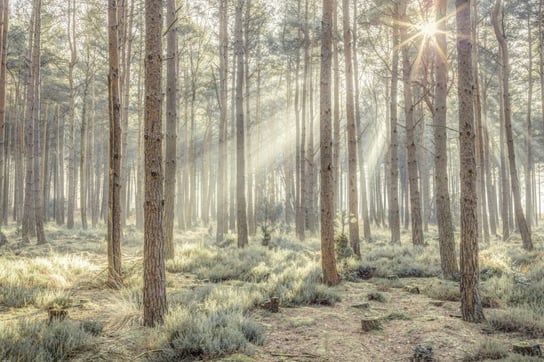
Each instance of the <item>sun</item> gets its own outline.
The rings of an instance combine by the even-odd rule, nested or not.
[[[434,21],[430,21],[432,22],[428,22],[420,24],[417,27],[419,31],[423,36],[427,37],[431,37],[435,34],[437,29],[436,24]]]

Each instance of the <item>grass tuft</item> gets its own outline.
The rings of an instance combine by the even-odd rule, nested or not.
[[[508,356],[508,351],[504,344],[500,341],[493,339],[488,338],[483,341],[473,353],[464,357],[463,362],[472,362],[488,360],[498,360],[504,358]]]
[[[35,361],[60,361],[68,359],[76,355],[80,352],[92,349],[95,344],[94,337],[89,333],[80,327],[79,323],[71,321],[54,322],[49,324],[44,321],[21,320],[19,323],[5,323],[0,330],[0,360],[28,362]]]

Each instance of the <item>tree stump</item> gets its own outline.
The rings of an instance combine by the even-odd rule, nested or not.
[[[364,332],[368,332],[374,330],[381,330],[382,326],[380,320],[375,318],[370,318],[372,319],[365,319],[361,320],[362,329]]]
[[[267,310],[273,313],[278,313],[279,311],[279,298],[277,297],[272,297],[270,300],[262,304],[262,308]]]
[[[542,356],[542,352],[539,344],[534,343],[520,342],[518,343],[513,344],[513,352],[519,354],[529,356]]]
[[[50,308],[48,311],[48,323],[51,323],[55,321],[61,321],[67,318],[68,313],[66,310],[58,308]]]
[[[398,275],[394,274],[389,274],[388,276],[387,274],[387,279],[389,280],[398,281],[399,279]]]

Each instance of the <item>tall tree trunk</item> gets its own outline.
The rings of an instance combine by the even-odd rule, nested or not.
[[[514,144],[511,117],[511,108],[509,88],[509,75],[510,71],[508,47],[506,41],[506,36],[504,30],[500,24],[504,24],[503,21],[504,14],[502,10],[502,0],[496,0],[492,18],[494,29],[499,45],[499,49],[502,55],[502,77],[501,81],[503,85],[503,92],[501,95],[504,100],[504,121],[505,133],[507,144],[510,170],[511,186],[513,195],[516,221],[518,227],[521,235],[524,249],[528,250],[532,250],[533,246],[531,238],[531,234],[525,218],[521,202],[521,198],[515,158]]]
[[[238,232],[238,247],[242,248],[248,245],[248,231],[246,211],[245,180],[245,142],[244,133],[245,129],[244,120],[243,87],[244,75],[244,52],[242,22],[242,12],[244,4],[244,0],[237,0],[236,10],[235,25],[236,38],[235,39],[235,48],[237,60],[236,83],[236,158],[237,162],[236,183],[237,228]]]
[[[7,205],[3,202],[7,195],[4,185],[8,182],[7,181],[4,164],[5,164],[8,157],[7,153],[4,153],[5,139],[5,120],[6,108],[5,104],[6,98],[6,63],[8,47],[7,39],[9,20],[9,0],[0,0],[0,227],[6,220],[5,216]]]
[[[84,85],[82,112],[81,118],[80,149],[80,184],[79,182],[80,190],[80,210],[82,226],[82,230],[87,230],[88,226],[87,219],[87,202],[86,204],[87,196],[87,182],[86,178],[87,162],[87,100],[88,84]]]
[[[414,245],[424,245],[424,239],[422,227],[421,210],[421,204],[418,177],[418,170],[417,153],[415,137],[415,126],[413,118],[414,108],[412,99],[411,68],[409,50],[408,25],[400,25],[400,40],[403,45],[402,49],[403,61],[404,105],[405,109],[406,129],[406,148],[407,166],[409,186],[412,229],[412,241]],[[400,6],[401,24],[409,24],[406,13],[407,0],[402,0]]]
[[[336,267],[334,244],[334,179],[333,146],[331,127],[331,50],[332,36],[331,27],[333,7],[336,7],[335,0],[323,0],[321,57],[320,98],[320,122],[321,174],[320,178],[321,188],[320,194],[321,198],[321,258],[322,264],[323,282],[328,285],[336,285],[340,282]]]
[[[34,143],[33,148],[34,155],[33,158],[33,181],[34,207],[34,215],[37,240],[37,244],[45,244],[47,241],[45,236],[44,227],[43,199],[42,194],[40,168],[41,168],[40,157],[40,129],[39,125],[40,113],[40,62],[41,40],[41,0],[35,0],[36,12],[34,42],[34,48],[32,58],[33,75],[35,84],[33,88],[34,96],[34,114],[32,115],[33,123],[33,133],[34,139],[28,141]],[[45,129],[46,122],[43,124]]]
[[[244,81],[245,91],[244,98],[245,110],[244,114],[245,122],[245,141],[248,152],[246,152],[247,158],[247,188],[247,213],[248,231],[249,235],[255,235],[256,231],[256,226],[254,202],[254,161],[252,143],[253,139],[251,131],[253,121],[252,120],[250,102],[250,77],[249,58],[250,40],[251,4],[251,0],[246,0],[245,7],[244,30],[243,29],[244,37]]]
[[[349,236],[352,249],[357,256],[361,256],[360,249],[360,245],[358,209],[357,165],[357,131],[354,117],[353,80],[352,45],[350,23],[349,0],[342,0],[343,16],[344,59],[345,63],[346,93],[346,112],[348,139],[348,166],[349,188]]]
[[[456,0],[457,37],[458,71],[459,76],[458,85],[459,117],[461,199],[460,207],[461,221],[461,237],[460,258],[461,280],[460,284],[461,298],[461,310],[463,320],[471,322],[480,322],[484,320],[484,316],[480,298],[479,287],[478,242],[477,208],[476,189],[475,135],[474,122],[473,95],[474,86],[472,64],[472,44],[470,34],[471,13],[470,0]]]
[[[485,187],[486,183],[484,168],[484,148],[482,112],[480,92],[478,58],[478,47],[473,45],[472,50],[473,51],[472,58],[474,77],[473,75],[475,89],[474,90],[474,101],[476,141],[476,149],[477,179],[478,186],[477,189],[477,196],[479,201],[478,206],[478,217],[480,229],[482,232],[484,242],[489,244],[489,228],[487,204]],[[478,17],[476,1],[471,1],[472,12],[471,27],[471,38],[473,44],[477,44],[478,35],[477,28]]]
[[[338,7],[337,0],[331,0],[333,4],[332,9],[332,56],[333,62],[332,66],[333,70],[333,125],[333,150],[334,192],[334,209],[335,215],[339,211],[341,203],[341,186],[340,159],[341,149],[340,112],[342,105],[340,99],[340,67],[339,60],[338,37]]]
[[[168,0],[166,22],[168,31],[167,36],[167,57],[166,64],[167,68],[166,83],[166,140],[165,163],[164,196],[164,257],[171,260],[175,254],[173,237],[174,221],[174,210],[176,194],[176,159],[177,153],[176,148],[177,138],[176,129],[178,117],[177,116],[177,72],[176,68],[177,64],[177,30],[176,7],[175,0]]]
[[[356,129],[358,130],[357,139],[357,143],[360,178],[360,191],[363,222],[363,236],[365,240],[370,241],[371,239],[371,235],[370,222],[368,213],[367,196],[366,174],[364,166],[364,149],[362,141],[363,135],[362,119],[360,103],[359,71],[357,39],[357,22],[358,16],[357,5],[357,1],[354,1],[353,10],[353,44],[355,45],[353,48],[353,67],[355,86],[355,111]]]
[[[389,148],[390,164],[390,178],[388,194],[389,210],[389,225],[391,233],[391,243],[400,243],[400,215],[399,211],[398,186],[399,171],[398,166],[399,162],[398,155],[398,141],[397,118],[398,70],[399,50],[398,52],[399,36],[399,10],[398,3],[395,2],[393,9],[393,22],[392,51],[390,102],[390,144]]]
[[[121,222],[121,201],[120,197],[121,187],[121,136],[120,113],[119,68],[118,35],[117,6],[117,0],[108,0],[108,34],[109,56],[109,77],[108,75],[110,132],[109,139],[108,216],[107,215],[108,227],[108,285],[114,288],[118,288],[122,285],[121,266],[121,239],[122,235]]]
[[[300,116],[301,111],[300,102],[300,45],[302,40],[301,35],[301,23],[302,21],[300,16],[301,10],[301,0],[297,0],[297,24],[299,24],[297,28],[296,56],[295,73],[295,154],[296,152],[295,161],[296,172],[295,181],[295,209],[296,213],[295,218],[295,226],[297,238],[300,240],[304,240],[305,236],[305,220],[303,206],[302,188],[301,185],[303,181],[302,176],[303,164],[301,135],[302,131]]]
[[[33,121],[36,114],[36,103],[35,94],[36,76],[35,72],[36,68],[34,63],[36,54],[40,46],[35,44],[36,28],[40,14],[38,11],[38,0],[33,0],[32,7],[32,12],[29,30],[29,39],[28,58],[31,62],[28,73],[26,95],[26,108],[24,122],[24,135],[26,163],[25,166],[25,181],[24,204],[22,226],[22,234],[24,242],[29,242],[30,235],[34,234],[35,228],[34,218],[35,214],[35,209],[33,196],[33,181],[34,183],[33,170],[34,147],[33,140]]]
[[[163,186],[162,133],[162,93],[161,83],[162,69],[161,59],[162,51],[162,0],[145,0],[145,54],[146,58],[145,71],[145,189],[144,215],[145,220],[144,241],[144,283],[143,294],[144,316],[144,325],[152,327],[157,324],[162,324],[167,308],[166,302],[163,222]]]
[[[529,59],[528,80],[528,91],[527,98],[528,96],[527,109],[527,125],[525,137],[526,163],[525,161],[525,206],[527,226],[530,231],[533,220],[533,212],[532,183],[533,167],[532,144],[532,109],[533,87],[533,81],[532,77],[533,69],[532,37],[531,18],[530,14],[532,6],[528,5],[528,14],[527,18],[528,32],[528,55]]]
[[[219,70],[219,102],[220,114],[218,144],[218,156],[217,211],[217,219],[216,242],[219,243],[224,239],[224,235],[228,232],[228,201],[227,194],[228,190],[227,173],[227,115],[228,110],[227,106],[228,92],[227,88],[228,66],[228,5],[227,0],[220,0],[219,7],[219,14],[220,18],[219,29],[219,39],[220,37],[219,52],[220,61]]]
[[[67,216],[67,228],[71,230],[74,226],[74,213],[76,193],[75,160],[76,155],[75,134],[75,96],[74,71],[78,60],[77,57],[77,43],[75,26],[76,12],[76,0],[69,1],[68,2],[68,20],[67,24],[68,28],[68,36],[70,52],[69,71],[70,107],[70,117],[68,135],[68,193]]]
[[[455,243],[452,220],[450,198],[448,187],[447,130],[447,96],[448,90],[447,86],[448,78],[447,41],[446,34],[447,26],[446,22],[448,0],[436,0],[435,4],[436,18],[436,29],[435,84],[434,94],[435,98],[433,118],[434,131],[435,153],[434,161],[435,165],[434,178],[434,187],[439,238],[439,244],[442,274],[445,279],[453,279],[459,271],[456,260]]]

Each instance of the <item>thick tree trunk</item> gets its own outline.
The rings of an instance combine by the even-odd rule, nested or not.
[[[323,282],[328,285],[336,285],[340,282],[336,267],[334,244],[334,181],[333,144],[331,128],[331,49],[332,35],[331,26],[333,9],[336,5],[334,0],[323,0],[322,31],[321,57],[320,100],[320,122],[321,174],[320,178],[321,186],[321,258],[322,264]]]
[[[424,239],[422,227],[421,210],[421,203],[418,178],[418,170],[417,153],[415,137],[415,126],[413,118],[414,108],[412,98],[411,69],[409,53],[408,25],[400,25],[400,40],[403,46],[402,50],[403,60],[404,105],[405,109],[406,129],[407,169],[408,175],[410,200],[412,235],[412,241],[414,245],[424,245]],[[401,0],[400,16],[402,24],[408,24],[406,13],[407,0]]]
[[[504,100],[504,121],[505,133],[508,151],[508,155],[510,170],[511,185],[514,203],[516,222],[521,235],[524,249],[528,250],[532,250],[533,246],[531,238],[531,234],[526,221],[522,207],[519,183],[515,159],[515,153],[511,117],[511,108],[509,88],[509,76],[510,70],[508,48],[505,35],[504,30],[500,25],[503,19],[502,0],[497,0],[493,13],[492,20],[496,36],[499,43],[499,49],[502,55],[502,77],[501,81],[503,85],[501,95]],[[499,14],[500,16],[500,24],[499,21]]]
[[[145,190],[144,216],[145,220],[144,239],[144,285],[143,289],[144,325],[151,327],[162,323],[167,309],[166,301],[163,221],[163,175],[162,144],[162,90],[161,86],[162,66],[162,0],[145,0],[145,54],[146,58],[145,69]]]
[[[353,82],[352,43],[350,25],[349,0],[342,0],[343,16],[343,27],[344,49],[346,88],[346,112],[348,139],[348,166],[349,188],[349,235],[351,247],[356,255],[360,257],[360,245],[358,209],[357,163],[357,132],[354,115]]]
[[[177,153],[176,149],[177,137],[177,110],[178,106],[177,99],[177,72],[176,68],[177,64],[177,30],[176,7],[175,0],[168,0],[166,22],[168,31],[167,36],[167,57],[166,64],[167,68],[166,83],[166,137],[165,164],[164,195],[164,255],[166,259],[172,259],[175,253],[173,237],[174,221],[174,210],[176,195],[176,159]]]
[[[445,20],[447,15],[447,0],[436,0],[435,5],[437,30],[435,38],[437,48],[435,59],[435,85],[434,94],[435,98],[433,118],[435,151],[434,163],[435,167],[434,176],[434,187],[439,238],[439,244],[442,274],[445,279],[453,279],[459,271],[456,258],[454,233],[451,212],[450,196],[448,188],[447,129],[447,95],[448,91],[447,84],[448,80],[447,41],[446,35],[447,25]]]
[[[459,76],[458,85],[459,115],[461,199],[460,207],[461,221],[461,243],[460,258],[461,280],[460,286],[461,296],[461,310],[463,320],[471,322],[480,322],[484,320],[484,316],[479,291],[478,238],[476,184],[475,139],[473,99],[473,92],[474,86],[472,64],[472,46],[470,34],[471,10],[469,0],[456,0],[458,71]]]

